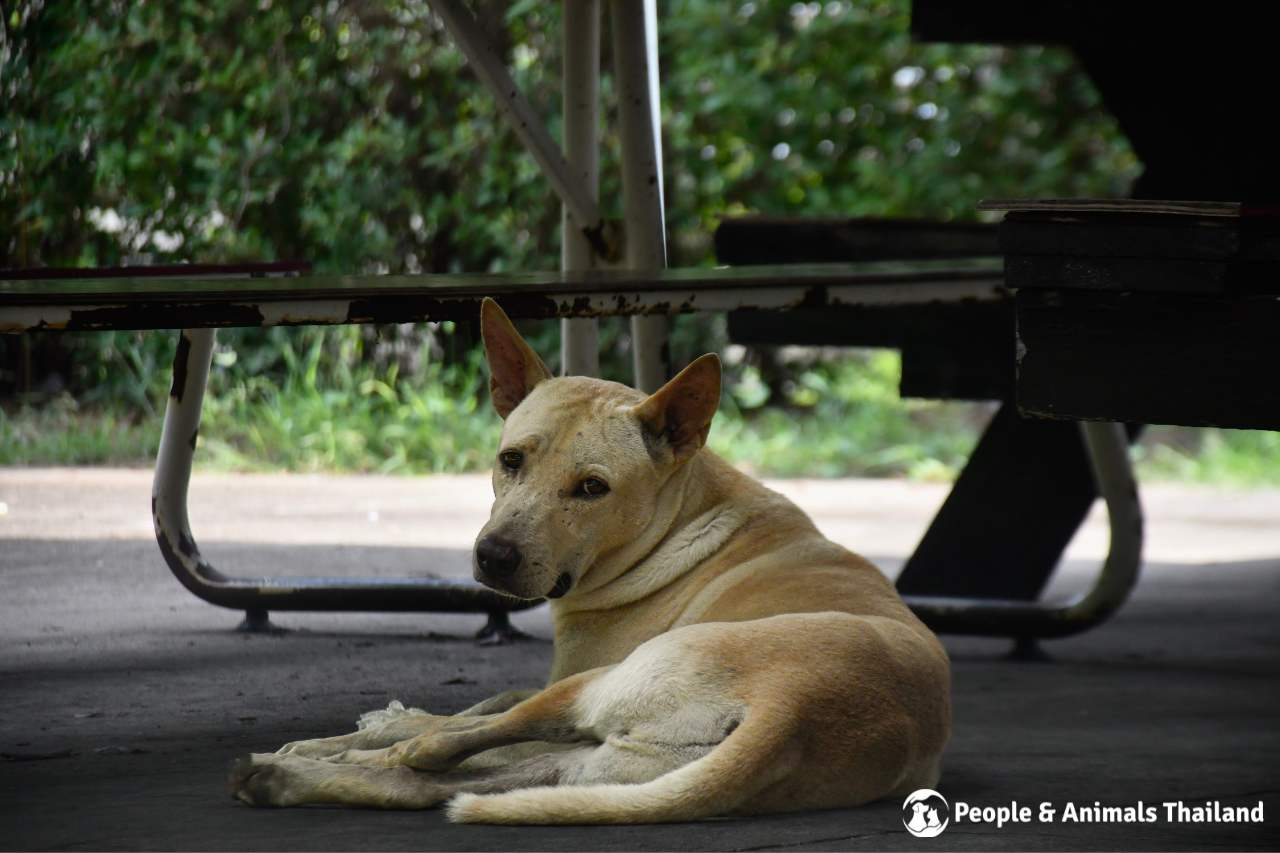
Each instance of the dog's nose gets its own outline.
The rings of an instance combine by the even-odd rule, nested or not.
[[[477,544],[475,550],[478,567],[484,572],[492,576],[503,576],[513,574],[522,562],[522,556],[518,548],[512,543],[504,539],[490,535],[482,538]]]

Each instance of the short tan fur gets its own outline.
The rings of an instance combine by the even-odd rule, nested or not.
[[[296,743],[237,761],[230,780],[232,795],[251,805],[339,804],[389,808],[425,808],[444,804],[455,821],[523,824],[660,822],[727,815],[852,806],[936,785],[950,729],[949,662],[939,641],[908,609],[882,574],[866,560],[825,538],[798,506],[727,464],[704,447],[720,394],[720,365],[715,355],[702,356],[651,397],[613,382],[581,377],[554,378],[494,301],[485,300],[481,318],[495,409],[506,420],[493,475],[493,512],[476,540],[475,572],[489,586],[525,598],[550,597],[556,647],[547,688],[503,694],[452,717],[396,707],[366,715],[356,733]]]

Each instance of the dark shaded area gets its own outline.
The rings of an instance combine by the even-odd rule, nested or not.
[[[0,637],[5,713],[0,720],[0,752],[28,759],[0,761],[0,847],[7,849],[531,849],[917,849],[926,845],[901,830],[899,803],[881,803],[860,809],[654,827],[503,828],[449,825],[439,812],[399,813],[322,809],[254,811],[231,802],[223,788],[226,767],[237,754],[349,729],[358,713],[396,699],[440,711],[453,712],[502,689],[539,683],[552,650],[544,640],[487,648],[469,639],[482,619],[449,615],[281,614],[284,636],[235,634],[236,613],[203,605],[171,581],[146,540],[54,541],[4,539],[0,567]],[[1049,664],[1006,661],[1008,642],[948,639],[954,665],[955,729],[940,789],[947,797],[982,805],[1073,801],[1081,804],[1219,800],[1226,804],[1265,803],[1265,826],[1179,825],[953,825],[939,841],[953,849],[1269,849],[1280,843],[1280,790],[1274,769],[1280,761],[1280,627],[1273,614],[1280,573],[1276,563],[1149,566],[1131,604],[1111,623],[1082,637],[1047,644]],[[218,543],[211,554],[248,572],[347,574],[355,562],[371,574],[456,573],[466,565],[464,552],[390,548],[280,547]],[[546,610],[515,615],[516,625],[547,637]]]
[[[851,260],[877,260],[980,257],[998,255],[997,225],[984,223],[958,223],[916,219],[805,217],[748,216],[724,220],[717,228],[713,238],[716,258],[725,263],[742,264],[777,264],[777,258],[791,256],[814,262],[845,262]]]
[[[1036,600],[1045,588],[1059,560],[1099,494],[1079,426],[1074,423],[1023,419],[1013,404],[1006,402],[997,410],[969,460],[896,582],[901,594]]]
[[[954,3],[943,0],[913,0],[912,37],[924,41],[1067,45],[1072,49],[1145,168],[1131,191],[1135,198],[1230,200],[1264,202],[1280,201],[1280,169],[1275,168],[1273,119],[1257,84],[1273,78],[1270,16],[1263,5],[1228,0],[1209,9],[1167,8],[1089,0],[1054,0],[1032,4],[1006,0]]]
[[[1280,326],[1280,301],[1273,296],[1221,297],[1198,295],[1025,290],[1018,294],[1018,332],[1023,354],[1019,361],[1018,406],[1034,416],[1077,419],[1131,420],[1151,423],[1262,429],[1280,429],[1280,383],[1276,382],[1275,367],[1280,361],[1280,346],[1274,333]]]
[[[732,342],[757,348],[796,345],[836,347],[883,347],[901,350],[902,364],[899,392],[904,397],[968,400],[989,400],[1010,398],[1014,391],[1015,371],[1012,358],[1015,346],[1013,301],[1011,295],[996,291],[990,299],[975,299],[963,292],[908,306],[879,304],[827,306],[784,311],[738,310],[728,314],[728,334]]]

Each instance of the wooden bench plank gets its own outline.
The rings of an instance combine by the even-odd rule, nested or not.
[[[781,217],[754,216],[724,220],[716,229],[714,239],[716,258],[723,263],[738,265],[759,264],[871,261],[886,260],[993,257],[999,254],[996,225],[984,223],[961,223],[898,219]]]
[[[0,268],[0,280],[32,280],[47,281],[63,279],[128,278],[189,278],[198,277],[202,278],[297,275],[311,272],[311,263],[304,261],[277,261],[225,264],[202,264],[198,263],[136,266],[90,267]]]
[[[1012,394],[1013,301],[952,299],[929,304],[802,308],[784,312],[742,310],[730,313],[728,324],[731,342],[755,345],[883,346],[902,349],[902,395],[971,399],[1000,399]],[[906,219],[754,216],[724,220],[715,232],[716,259],[729,264],[803,264],[819,262],[956,258],[979,259],[998,255],[997,225]]]
[[[783,310],[800,306],[897,305],[1006,298],[1001,267],[990,260],[898,262],[675,269],[650,272],[616,271],[440,275],[324,276],[261,278],[158,278],[30,280],[0,280],[0,331],[251,327],[278,325],[412,322],[473,319],[484,296],[496,297],[514,318],[544,318],[683,313],[751,308]]]
[[[895,348],[902,351],[901,396],[937,399],[996,400],[1012,398],[1014,386],[1014,305],[1012,299],[944,302],[924,305],[858,306],[848,308],[798,309],[783,313],[743,310],[728,314],[728,335],[732,342],[752,346],[780,346],[785,345]]]
[[[1131,422],[1280,430],[1280,383],[1275,376],[1280,363],[1280,296],[1230,296],[1027,290],[1017,293],[1018,367],[1018,409],[1028,415],[1076,420],[1119,420]]]
[[[1049,199],[983,203],[985,209],[1008,211],[1000,229],[1000,245],[1006,256],[1006,275],[1014,289],[1083,290],[1218,294],[1241,293],[1280,293],[1280,215],[1273,209],[1228,202],[1181,202],[1081,199]]]

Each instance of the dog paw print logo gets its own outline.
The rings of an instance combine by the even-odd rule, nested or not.
[[[930,789],[919,789],[908,796],[903,804],[903,825],[912,836],[919,838],[932,838],[938,836],[946,829],[950,820],[950,808],[946,799],[939,793]]]

